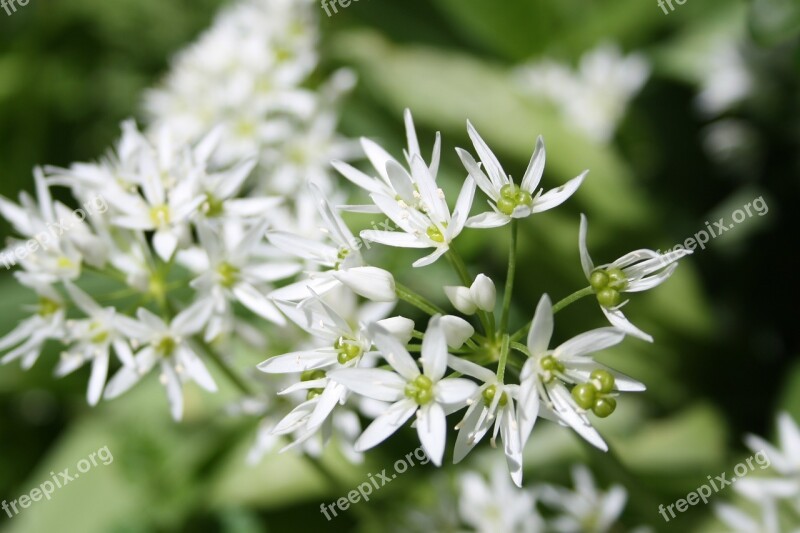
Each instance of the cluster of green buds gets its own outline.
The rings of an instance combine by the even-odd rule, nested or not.
[[[590,375],[590,381],[585,383],[581,383],[574,386],[572,390],[572,396],[577,405],[586,411],[590,410],[597,416],[601,418],[605,418],[611,415],[616,409],[616,401],[611,394],[614,389],[615,383],[615,379],[613,375],[606,370],[596,369]]]
[[[492,385],[483,390],[482,395],[483,400],[486,406],[490,406],[494,400],[497,393],[497,389],[496,385]],[[508,396],[506,392],[502,392],[502,393],[498,401],[499,407],[505,407],[508,402]]]
[[[419,374],[414,380],[407,383],[404,389],[404,393],[406,397],[415,401],[419,405],[425,405],[433,400],[433,383],[431,379],[423,374]]]
[[[618,305],[621,299],[620,292],[627,288],[628,283],[627,278],[622,270],[618,268],[612,268],[608,269],[598,269],[591,273],[590,280],[590,284],[600,305],[606,308],[612,308]]]
[[[312,381],[326,378],[326,372],[322,370],[310,370],[304,371],[301,375],[301,381],[304,382]],[[314,388],[308,390],[306,398],[308,400],[310,400],[321,395],[325,389],[321,388]]]
[[[505,215],[511,216],[516,208],[521,206],[528,207],[533,206],[533,198],[530,193],[518,187],[514,183],[510,183],[503,186],[500,190],[500,196],[496,202],[498,210]]]
[[[556,357],[549,355],[542,358],[539,363],[544,373],[543,382],[548,383],[555,379],[556,374],[565,372],[565,367]]]
[[[345,365],[361,356],[363,352],[362,347],[352,339],[344,337],[339,337],[334,344],[334,349],[336,349],[338,353],[337,360],[341,365]]]

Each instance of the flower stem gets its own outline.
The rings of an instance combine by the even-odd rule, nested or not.
[[[589,286],[573,293],[564,298],[552,306],[552,310],[553,314],[557,313],[573,303],[584,297],[594,293],[593,289]],[[514,342],[522,338],[528,331],[531,325],[531,322],[529,322],[514,333],[511,337],[511,341]]]
[[[499,382],[503,384],[504,375],[509,353],[510,338],[508,333],[504,333],[502,339],[499,362],[497,372],[497,377]]]
[[[395,289],[397,297],[430,315],[441,314],[446,314],[443,310],[422,296],[418,294],[409,288],[399,283],[395,283]]]
[[[240,374],[234,369],[210,346],[204,342],[202,344],[204,350],[209,357],[222,372],[236,387],[241,392],[246,396],[255,396],[255,393],[250,386]]]
[[[500,331],[505,333],[507,328],[511,301],[511,297],[513,289],[515,274],[517,257],[516,256],[518,227],[518,223],[517,219],[512,219],[511,224],[511,239],[509,252],[508,267],[507,275],[504,294],[502,312],[500,326]]]

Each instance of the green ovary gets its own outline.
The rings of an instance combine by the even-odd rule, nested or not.
[[[424,375],[419,375],[405,386],[404,392],[406,397],[413,400],[420,405],[424,405],[430,403],[433,399],[433,383],[431,379]]]
[[[626,276],[622,270],[618,268],[604,269],[595,270],[589,277],[590,284],[596,295],[597,299],[601,306],[608,308],[612,308],[616,306],[620,303],[621,297],[620,293],[628,287],[628,281]]]
[[[334,344],[334,347],[338,352],[337,360],[342,366],[356,359],[362,355],[363,351],[360,345],[352,340],[345,337],[339,337]]]
[[[512,183],[503,186],[500,191],[500,196],[497,201],[497,207],[500,212],[506,215],[511,216],[517,207],[529,207],[533,205],[533,199],[530,193],[517,187]]]

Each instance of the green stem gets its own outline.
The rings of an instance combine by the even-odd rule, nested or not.
[[[202,342],[203,349],[209,357],[222,372],[236,387],[241,392],[246,396],[255,396],[255,393],[247,382],[240,376],[238,372],[234,369],[210,346],[206,343]]]
[[[573,293],[564,298],[552,306],[552,310],[553,314],[557,313],[573,303],[584,297],[594,293],[594,290],[589,286]],[[531,322],[529,322],[514,333],[511,337],[511,341],[514,342],[522,338],[528,331],[531,325]]]
[[[505,333],[507,328],[512,294],[514,282],[517,258],[516,255],[517,244],[518,224],[517,219],[512,219],[511,224],[511,239],[509,252],[508,267],[503,303],[500,327],[500,331]]]
[[[510,338],[508,333],[504,333],[502,339],[500,355],[497,373],[498,382],[503,383],[504,375],[509,353]]]
[[[395,288],[398,298],[414,306],[430,315],[441,314],[446,314],[442,309],[407,287],[399,283],[395,283]]]

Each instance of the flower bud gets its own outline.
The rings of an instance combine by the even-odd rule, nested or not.
[[[466,315],[471,315],[475,313],[477,307],[471,296],[469,288],[461,286],[445,286],[444,290],[448,298],[452,304],[457,310]]]
[[[391,302],[397,300],[394,278],[391,273],[383,269],[368,266],[351,268],[334,272],[334,277],[357,294],[372,301],[381,302]]]
[[[475,332],[471,324],[465,320],[459,317],[451,315],[441,316],[440,322],[441,328],[445,335],[447,345],[452,349],[460,348]]]
[[[408,344],[412,337],[412,333],[415,325],[413,320],[404,317],[399,316],[383,319],[376,322],[376,323],[385,329],[394,337],[404,345]]]
[[[483,274],[479,274],[469,289],[471,298],[478,309],[489,312],[494,311],[496,299],[496,289],[493,281],[488,277]]]

